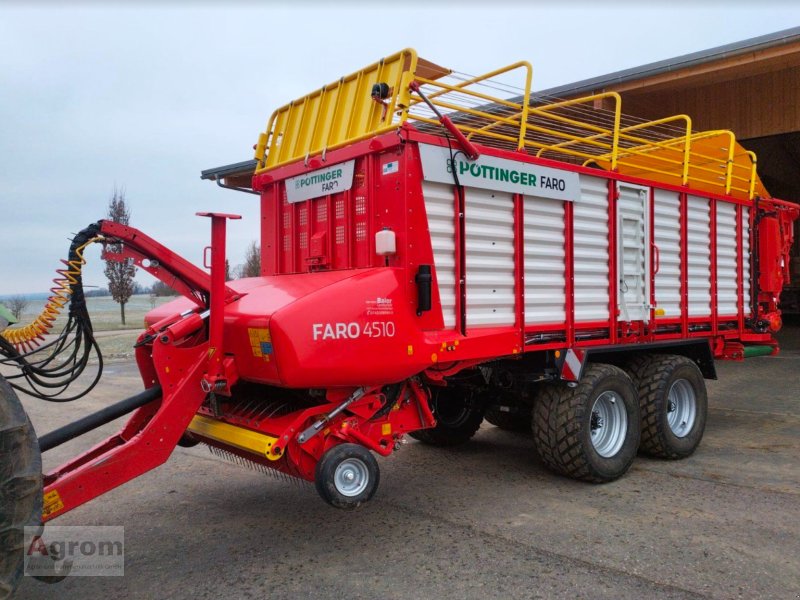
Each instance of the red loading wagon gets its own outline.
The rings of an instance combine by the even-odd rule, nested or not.
[[[788,276],[788,255],[798,206],[770,197],[757,176],[755,155],[743,149],[728,131],[694,132],[686,114],[650,122],[623,116],[620,96],[611,92],[568,101],[531,96],[531,65],[521,62],[480,77],[462,75],[419,58],[407,49],[276,110],[258,141],[255,160],[204,172],[203,177],[259,196],[261,207],[261,277],[224,282],[225,222],[232,215],[212,214],[211,276],[135,229],[104,220],[89,227],[74,240],[63,282],[48,309],[70,296],[81,336],[87,328],[80,278],[80,255],[88,242],[106,243],[106,256],[132,261],[185,296],[150,313],[135,350],[146,391],[39,439],[43,452],[124,413],[134,412],[121,432],[43,477],[46,521],[164,462],[176,444],[206,443],[216,452],[255,467],[314,482],[322,497],[335,507],[352,508],[372,498],[380,478],[374,454],[390,455],[408,434],[434,446],[467,442],[484,419],[506,429],[531,430],[543,462],[555,472],[593,482],[612,481],[627,472],[638,450],[667,459],[689,457],[701,441],[706,419],[705,378],[715,378],[714,361],[779,351],[773,335],[780,328],[779,293]],[[4,332],[6,353],[34,348],[46,322]],[[512,89],[505,78],[521,73],[521,89]]]

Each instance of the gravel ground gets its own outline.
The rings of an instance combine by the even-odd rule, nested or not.
[[[311,485],[291,485],[224,462],[201,448],[178,449],[166,465],[54,521],[61,525],[121,525],[125,527],[125,577],[72,577],[52,587],[26,577],[18,594],[19,599],[68,598],[516,598],[800,598],[800,328],[788,328],[783,335],[784,349],[780,356],[748,359],[745,363],[718,363],[719,381],[709,382],[710,408],[706,437],[694,457],[676,463],[638,457],[630,473],[619,481],[597,487],[553,476],[542,466],[528,437],[501,431],[485,423],[470,445],[443,451],[411,441],[393,457],[381,459],[382,485],[370,505],[354,512],[340,512],[322,503]],[[133,364],[120,362],[111,364],[101,387],[77,404],[56,407],[24,400],[39,433],[142,389]],[[45,465],[51,467],[116,429],[112,426],[46,454]]]

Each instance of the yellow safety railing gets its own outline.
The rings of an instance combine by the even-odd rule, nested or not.
[[[443,135],[438,116],[422,98],[422,94],[471,141],[484,146],[528,152],[537,156],[575,164],[590,165],[642,178],[745,199],[769,195],[756,174],[756,155],[740,146],[730,131],[693,132],[689,115],[677,115],[655,120],[636,120],[623,114],[621,95],[611,91],[579,98],[546,102],[531,95],[533,67],[525,60],[478,76],[459,74],[418,57],[413,49],[405,49],[275,110],[256,146],[257,174],[311,156],[324,155],[327,151],[393,130],[410,120],[422,131]],[[521,87],[513,88],[499,78],[522,73]],[[389,91],[384,99],[372,97],[373,85],[381,83]],[[409,83],[418,83],[421,94],[410,90]]]
[[[320,153],[394,129],[397,123],[405,120],[409,95],[408,84],[420,65],[416,52],[411,49],[406,49],[319,89],[278,109],[271,115],[265,132],[260,135],[256,148],[257,173],[298,159]],[[372,99],[372,86],[377,83],[386,83],[391,91],[384,105]]]

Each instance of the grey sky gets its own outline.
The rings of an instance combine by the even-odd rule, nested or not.
[[[67,250],[69,234],[104,216],[112,187],[125,187],[132,212],[132,224],[196,263],[209,239],[209,221],[193,216],[200,209],[241,213],[244,219],[229,226],[229,254],[232,264],[241,263],[247,243],[258,238],[258,201],[255,196],[223,190],[198,178],[201,169],[251,158],[253,143],[274,108],[381,57],[411,45],[423,57],[456,70],[478,74],[525,58],[534,64],[534,89],[541,89],[800,25],[800,5],[788,2],[690,4],[681,1],[641,10],[635,2],[578,4],[552,2],[540,7],[521,3],[475,2],[446,4],[384,4],[392,9],[296,4],[298,9],[243,4],[217,10],[209,4],[103,8],[99,3],[69,7],[47,3],[36,9],[0,4],[0,294],[44,292]],[[89,253],[86,284],[106,285],[97,248]],[[146,284],[152,280],[141,274],[136,278]]]

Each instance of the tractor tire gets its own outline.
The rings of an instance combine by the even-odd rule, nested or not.
[[[333,507],[348,510],[355,509],[372,498],[379,485],[380,473],[377,462],[371,452],[362,446],[350,443],[342,443],[327,450],[315,467],[315,487],[322,498]]]
[[[24,543],[24,527],[29,526],[42,527],[43,494],[42,463],[37,437],[30,421],[15,392],[5,380],[0,376],[0,600],[12,597],[23,573]]]
[[[419,430],[409,433],[410,436],[426,444],[441,447],[450,447],[460,445],[470,440],[478,430],[484,418],[484,411],[482,406],[475,401],[475,394],[457,389],[445,388],[433,388],[431,395],[431,409],[438,422],[433,428]]]
[[[561,475],[595,483],[602,483],[616,480],[628,471],[636,455],[640,437],[639,405],[635,387],[627,374],[615,366],[604,364],[589,364],[579,384],[574,389],[561,384],[548,384],[543,386],[534,406],[532,422],[535,445],[546,467]]]
[[[683,459],[693,454],[702,439],[706,423],[708,402],[705,381],[697,365],[689,358],[678,355],[651,355],[629,364],[629,371],[638,391],[641,415],[641,436],[640,451],[650,456],[667,459]]]
[[[496,408],[488,408],[484,416],[485,420],[491,424],[503,430],[522,433],[527,433],[531,431],[531,414],[529,410],[519,410],[515,412],[510,412],[502,411]]]

